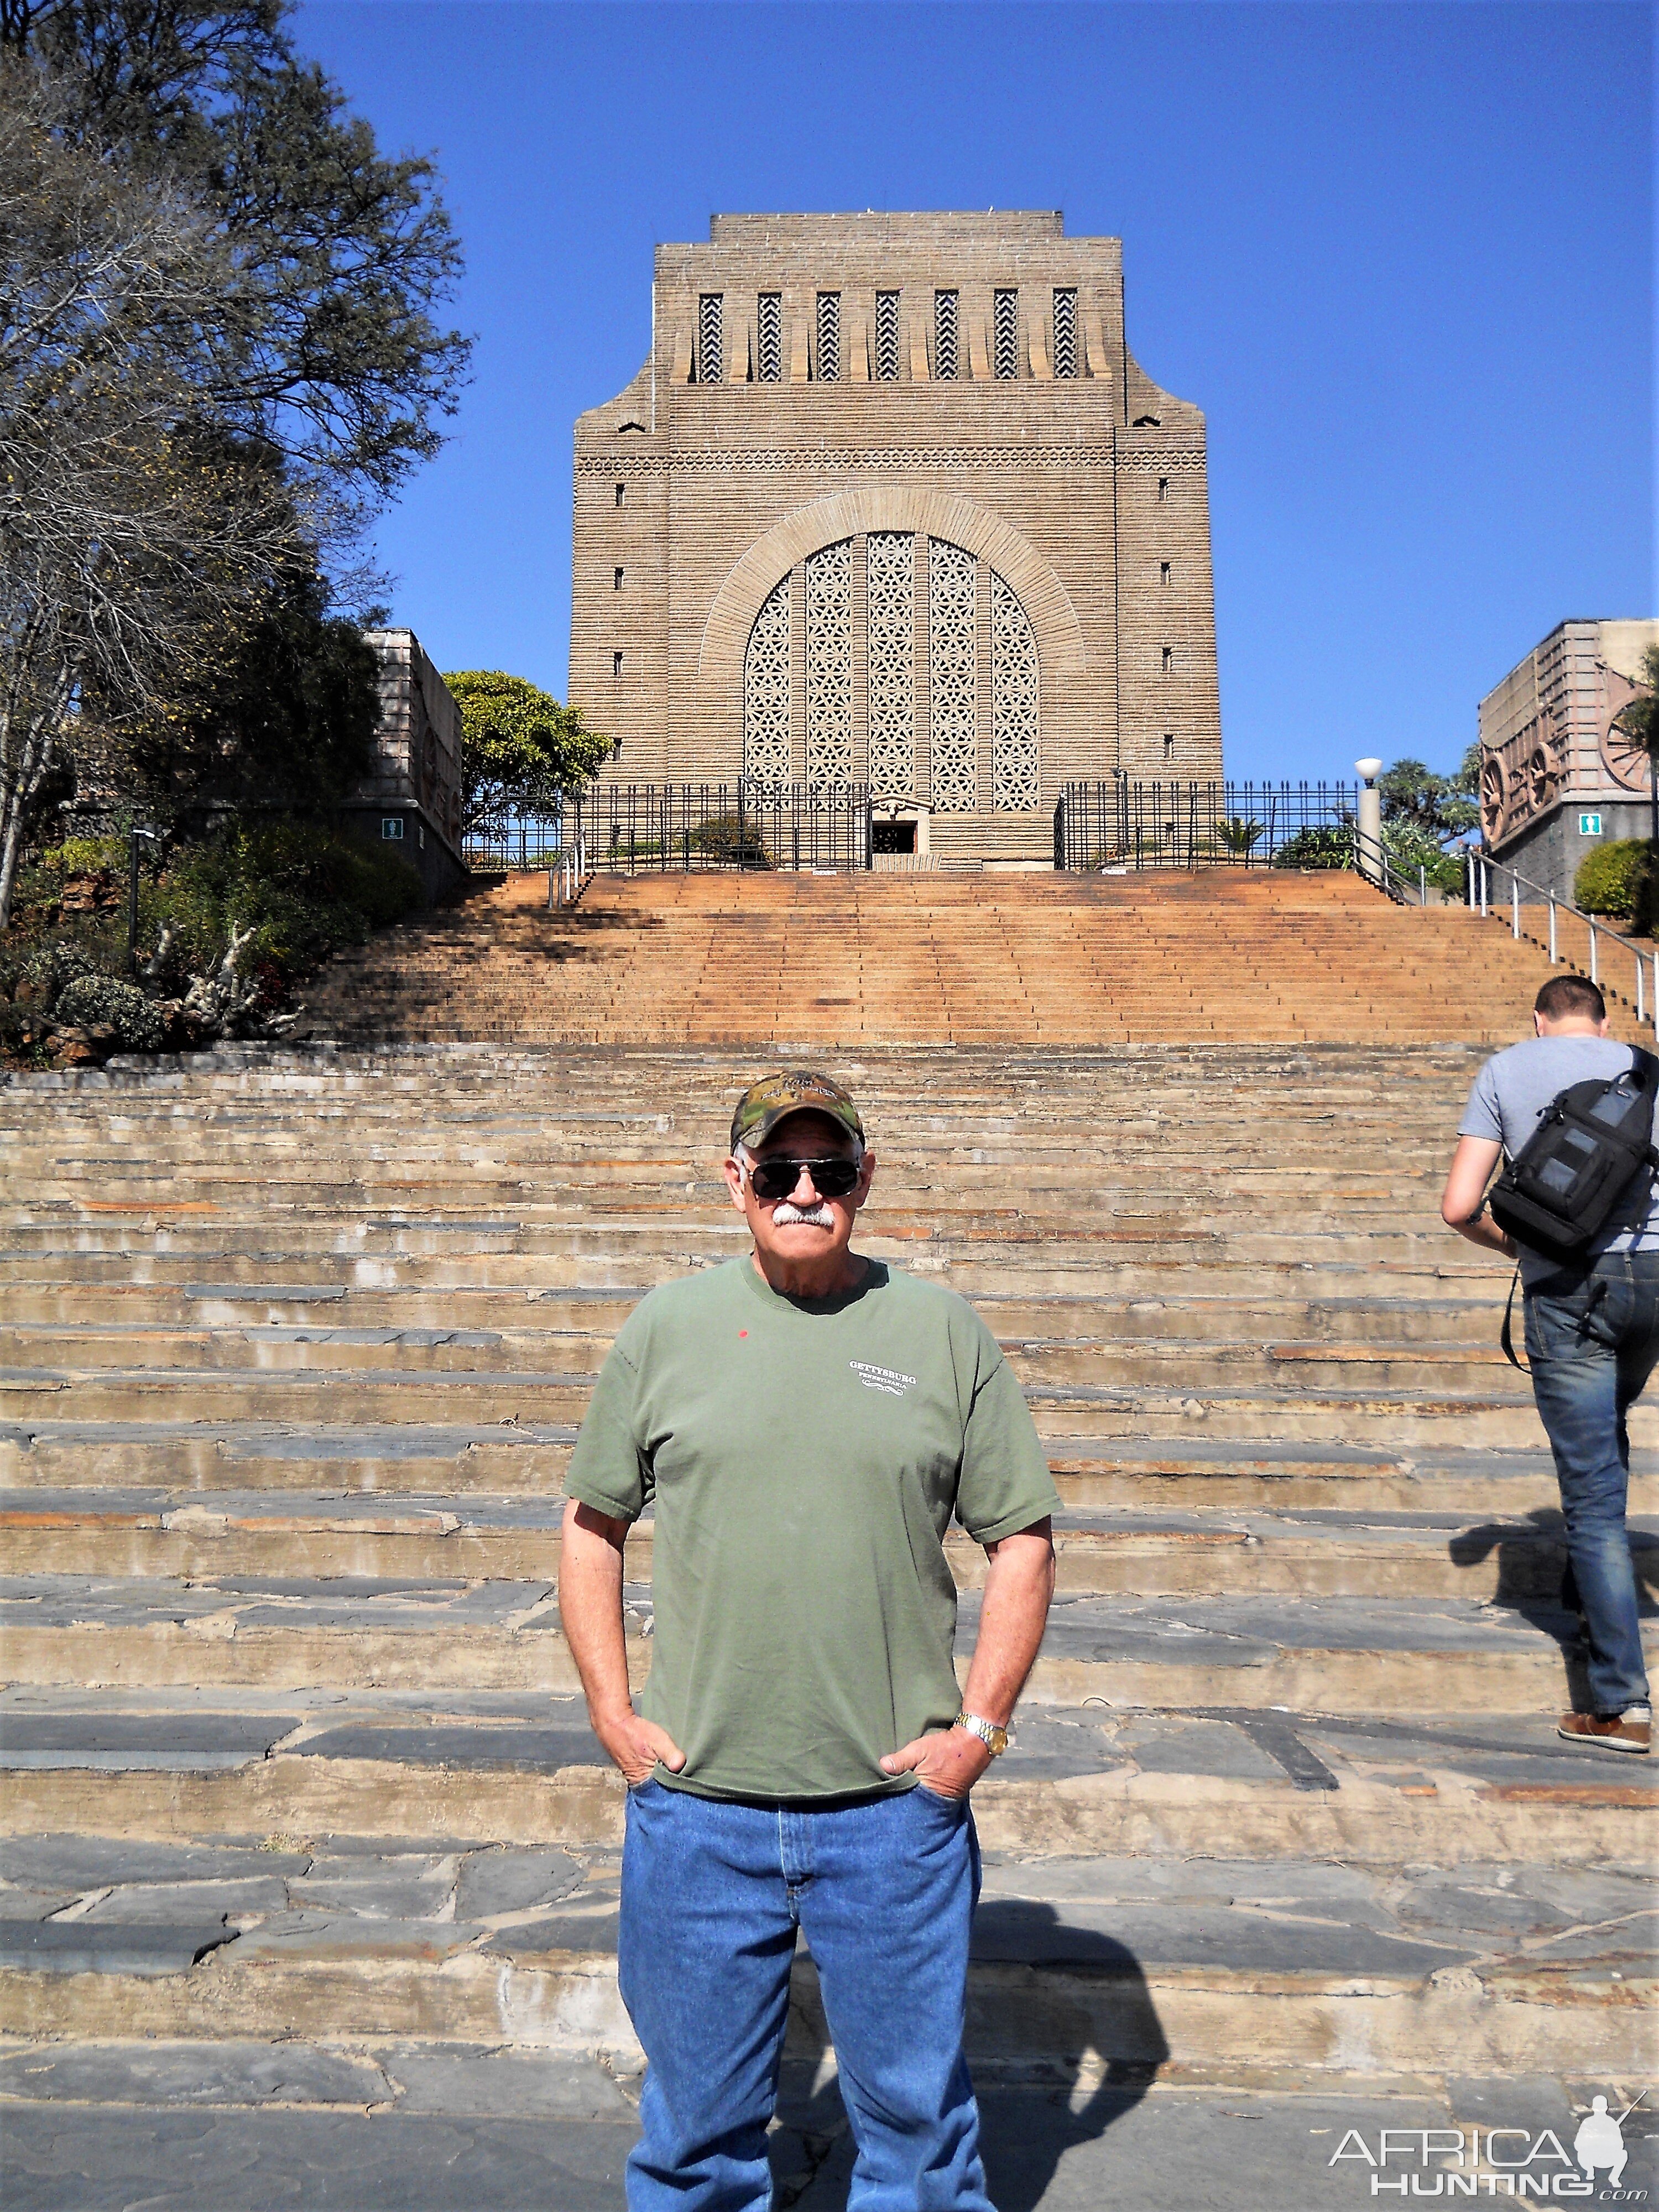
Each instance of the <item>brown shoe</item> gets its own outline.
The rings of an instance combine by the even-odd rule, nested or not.
[[[1572,1712],[1561,1717],[1558,1723],[1558,1735],[1570,1741],[1589,1744],[1616,1753],[1641,1755],[1650,1753],[1651,1721],[1628,1721],[1617,1715],[1605,1716]]]

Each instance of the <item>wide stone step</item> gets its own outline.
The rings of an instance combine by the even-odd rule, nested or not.
[[[0,1487],[86,1492],[135,1486],[196,1496],[225,1490],[363,1494],[397,1502],[406,1497],[556,1496],[577,1434],[574,1425],[511,1421],[471,1425],[162,1422],[16,1423],[0,1420]],[[1552,1463],[1542,1444],[1492,1451],[1438,1445],[1413,1455],[1379,1447],[1269,1437],[1206,1437],[1194,1422],[1178,1437],[1072,1434],[1049,1440],[1048,1462],[1063,1499],[1074,1507],[1189,1510],[1309,1508],[1444,1513],[1472,1521],[1517,1518],[1547,1507],[1556,1492]],[[1638,1515],[1659,1512],[1659,1454],[1638,1450],[1631,1474],[1630,1509]]]
[[[1364,2047],[1373,2076],[1451,2071],[1544,2072],[1570,2033],[1577,2066],[1618,2080],[1638,2074],[1650,2056],[1651,1915],[1640,1879],[1608,1871],[1498,1863],[1375,1876],[1361,1868],[1092,1856],[1006,1863],[992,1855],[975,1924],[966,2039],[969,2059],[984,2076],[1043,2077],[1087,2048],[1095,2080],[1115,2064],[1170,2065],[1186,2078],[1217,2078],[1249,2064],[1346,2076],[1350,2051]],[[165,1848],[114,1845],[101,1867],[80,1838],[71,1867],[53,1863],[49,1838],[18,1867],[37,1883],[69,1871],[95,1877],[63,1913],[62,1888],[13,1887],[15,1917],[0,1923],[0,2024],[12,2036],[202,2039],[233,2021],[244,2038],[426,2038],[532,2047],[553,2038],[564,2050],[639,2061],[614,1983],[617,1876],[614,1850],[457,1851],[448,1839],[409,1838],[394,1854],[318,1838],[276,1838],[270,1853],[191,1854],[194,1864],[167,1866]],[[797,2035],[822,2052],[830,2046],[809,1955],[795,1966]]]
[[[76,1576],[10,1577],[0,1583],[0,1613],[10,1680],[32,1685],[237,1686],[574,1690],[576,1673],[560,1631],[551,1582],[218,1575],[198,1580]],[[1132,1599],[1064,1594],[1056,1601],[1029,1692],[1037,1701],[1287,1705],[1361,1712],[1382,1703],[1401,1711],[1533,1711],[1571,1702],[1577,1624],[1539,1599],[1520,1610],[1462,1598],[1358,1598],[1244,1594]],[[649,1662],[650,1591],[629,1586],[630,1669],[641,1680]],[[963,1649],[971,1646],[978,1602],[969,1591],[960,1606]]]
[[[366,1334],[392,1341],[406,1335],[588,1338],[607,1346],[637,1301],[632,1291],[580,1287],[539,1291],[458,1286],[447,1291],[356,1289],[339,1282],[315,1285],[54,1285],[8,1284],[8,1324],[0,1330],[0,1364],[131,1365],[138,1357],[177,1364],[167,1338],[190,1346],[214,1346],[216,1364],[270,1363],[282,1356],[309,1363],[330,1340],[357,1348]],[[1002,1343],[1121,1343],[1253,1340],[1368,1345],[1379,1341],[1492,1346],[1500,1328],[1502,1307],[1472,1278],[1464,1296],[1297,1297],[1207,1294],[1164,1285],[1160,1295],[1034,1298],[981,1296],[975,1303]],[[362,1357],[388,1358],[386,1345],[370,1343]]]
[[[976,1820],[988,1847],[1022,1856],[1084,1854],[1300,1855],[1391,1866],[1425,1856],[1444,1864],[1490,1856],[1498,1832],[1510,1852],[1566,1864],[1637,1863],[1659,1790],[1652,1764],[1562,1741],[1551,1705],[1525,1713],[1344,1713],[1242,1705],[1073,1707],[1027,1699],[1018,1714],[1011,1750],[975,1789]],[[13,1689],[0,1693],[0,1835],[87,1834],[192,1844],[331,1832],[392,1839],[436,1830],[470,1847],[500,1842],[619,1845],[623,1785],[588,1730],[580,1698],[542,1691],[396,1691],[337,1686],[289,1690],[257,1686]]]
[[[481,1370],[537,1376],[551,1370],[596,1374],[611,1348],[612,1334],[530,1326],[521,1306],[516,1326],[497,1328],[356,1327],[321,1321],[183,1330],[137,1322],[0,1328],[0,1385],[12,1389],[33,1370],[84,1377],[106,1373],[210,1376],[221,1372],[374,1374],[380,1370],[462,1376]],[[1225,1334],[1241,1325],[1237,1314],[1214,1315],[1210,1334],[1039,1337],[1007,1334],[1007,1315],[989,1315],[1014,1371],[1030,1384],[1199,1384],[1293,1374],[1316,1388],[1354,1382],[1441,1390],[1478,1389],[1511,1373],[1486,1309],[1475,1310],[1489,1341],[1291,1340]]]
[[[197,1578],[220,1575],[557,1580],[562,1501],[543,1495],[345,1495],[86,1488],[0,1492],[0,1530],[12,1573]],[[1058,1588],[1072,1594],[1437,1595],[1511,1601],[1559,1597],[1565,1558],[1559,1510],[1543,1505],[1516,1520],[1334,1508],[1301,1512],[1068,1509],[1055,1518]],[[986,1577],[986,1554],[956,1527],[945,1546],[959,1588],[977,1588]],[[1659,1583],[1659,1528],[1633,1525],[1631,1543],[1644,1579]],[[653,1528],[647,1518],[629,1534],[629,1574],[649,1579]]]

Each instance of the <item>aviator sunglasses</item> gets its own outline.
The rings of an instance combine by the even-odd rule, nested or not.
[[[817,1194],[825,1200],[844,1197],[854,1190],[861,1172],[860,1164],[845,1157],[803,1159],[781,1155],[755,1162],[750,1169],[750,1184],[758,1200],[769,1204],[787,1199],[795,1191],[803,1171],[808,1175]]]

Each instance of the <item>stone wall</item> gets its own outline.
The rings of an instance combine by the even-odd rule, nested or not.
[[[1219,775],[1221,765],[1202,415],[1146,380],[1125,348],[1119,241],[1067,239],[1057,213],[714,217],[709,243],[657,249],[652,356],[625,392],[577,422],[570,697],[620,748],[607,774],[622,781],[733,781],[744,769],[744,659],[758,615],[776,591],[771,619],[789,632],[788,760],[793,777],[812,772],[823,702],[808,709],[804,627],[814,560],[834,546],[840,662],[829,672],[850,775],[881,785],[898,811],[983,815],[1048,813],[1067,777]],[[929,665],[932,545],[974,556],[973,697],[957,701],[951,774],[935,720],[944,680]],[[916,599],[908,645],[894,665],[893,559],[910,563]],[[942,377],[939,293],[955,293],[958,374]],[[908,771],[887,743],[905,686],[914,704]],[[889,652],[872,776],[870,654]],[[872,628],[869,540],[881,535],[886,611]],[[1008,767],[1035,712],[1036,775]],[[961,772],[968,718],[976,757]]]
[[[396,629],[364,633],[380,663],[380,720],[375,769],[356,788],[343,809],[346,823],[358,836],[388,846],[418,869],[430,899],[442,896],[467,872],[461,857],[461,717],[456,702],[412,630]]]

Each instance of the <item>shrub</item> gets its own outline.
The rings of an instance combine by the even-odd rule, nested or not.
[[[1625,921],[1645,921],[1648,914],[1652,854],[1649,840],[1633,839],[1604,842],[1589,852],[1579,865],[1574,880],[1573,902],[1583,910]]]
[[[1282,843],[1273,858],[1275,867],[1299,869],[1333,869],[1346,867],[1352,863],[1353,839],[1352,829],[1341,826],[1306,827]]]
[[[1406,818],[1395,818],[1383,823],[1382,839],[1385,854],[1395,867],[1409,879],[1415,879],[1421,867],[1428,884],[1452,893],[1461,892],[1465,879],[1462,855],[1446,853],[1433,832]]]
[[[53,1015],[58,1024],[111,1030],[119,1048],[130,1051],[154,1052],[161,1048],[166,1036],[167,1020],[158,1005],[135,985],[101,974],[82,973],[68,982],[57,1000]]]
[[[753,823],[738,815],[706,817],[690,835],[691,848],[714,856],[720,863],[751,870],[770,870],[775,866]]]
[[[228,945],[232,926],[254,932],[245,958],[248,971],[267,975],[277,1004],[287,985],[313,970],[339,947],[361,941],[371,929],[396,921],[423,902],[420,875],[410,863],[315,823],[282,822],[228,830],[206,843],[186,848],[170,861],[162,878],[141,893],[141,934],[146,945],[167,944],[154,980],[172,988],[216,964]]]
[[[25,962],[21,977],[31,997],[49,1011],[54,1010],[61,995],[74,981],[95,971],[96,963],[82,946],[56,939],[36,950]]]

